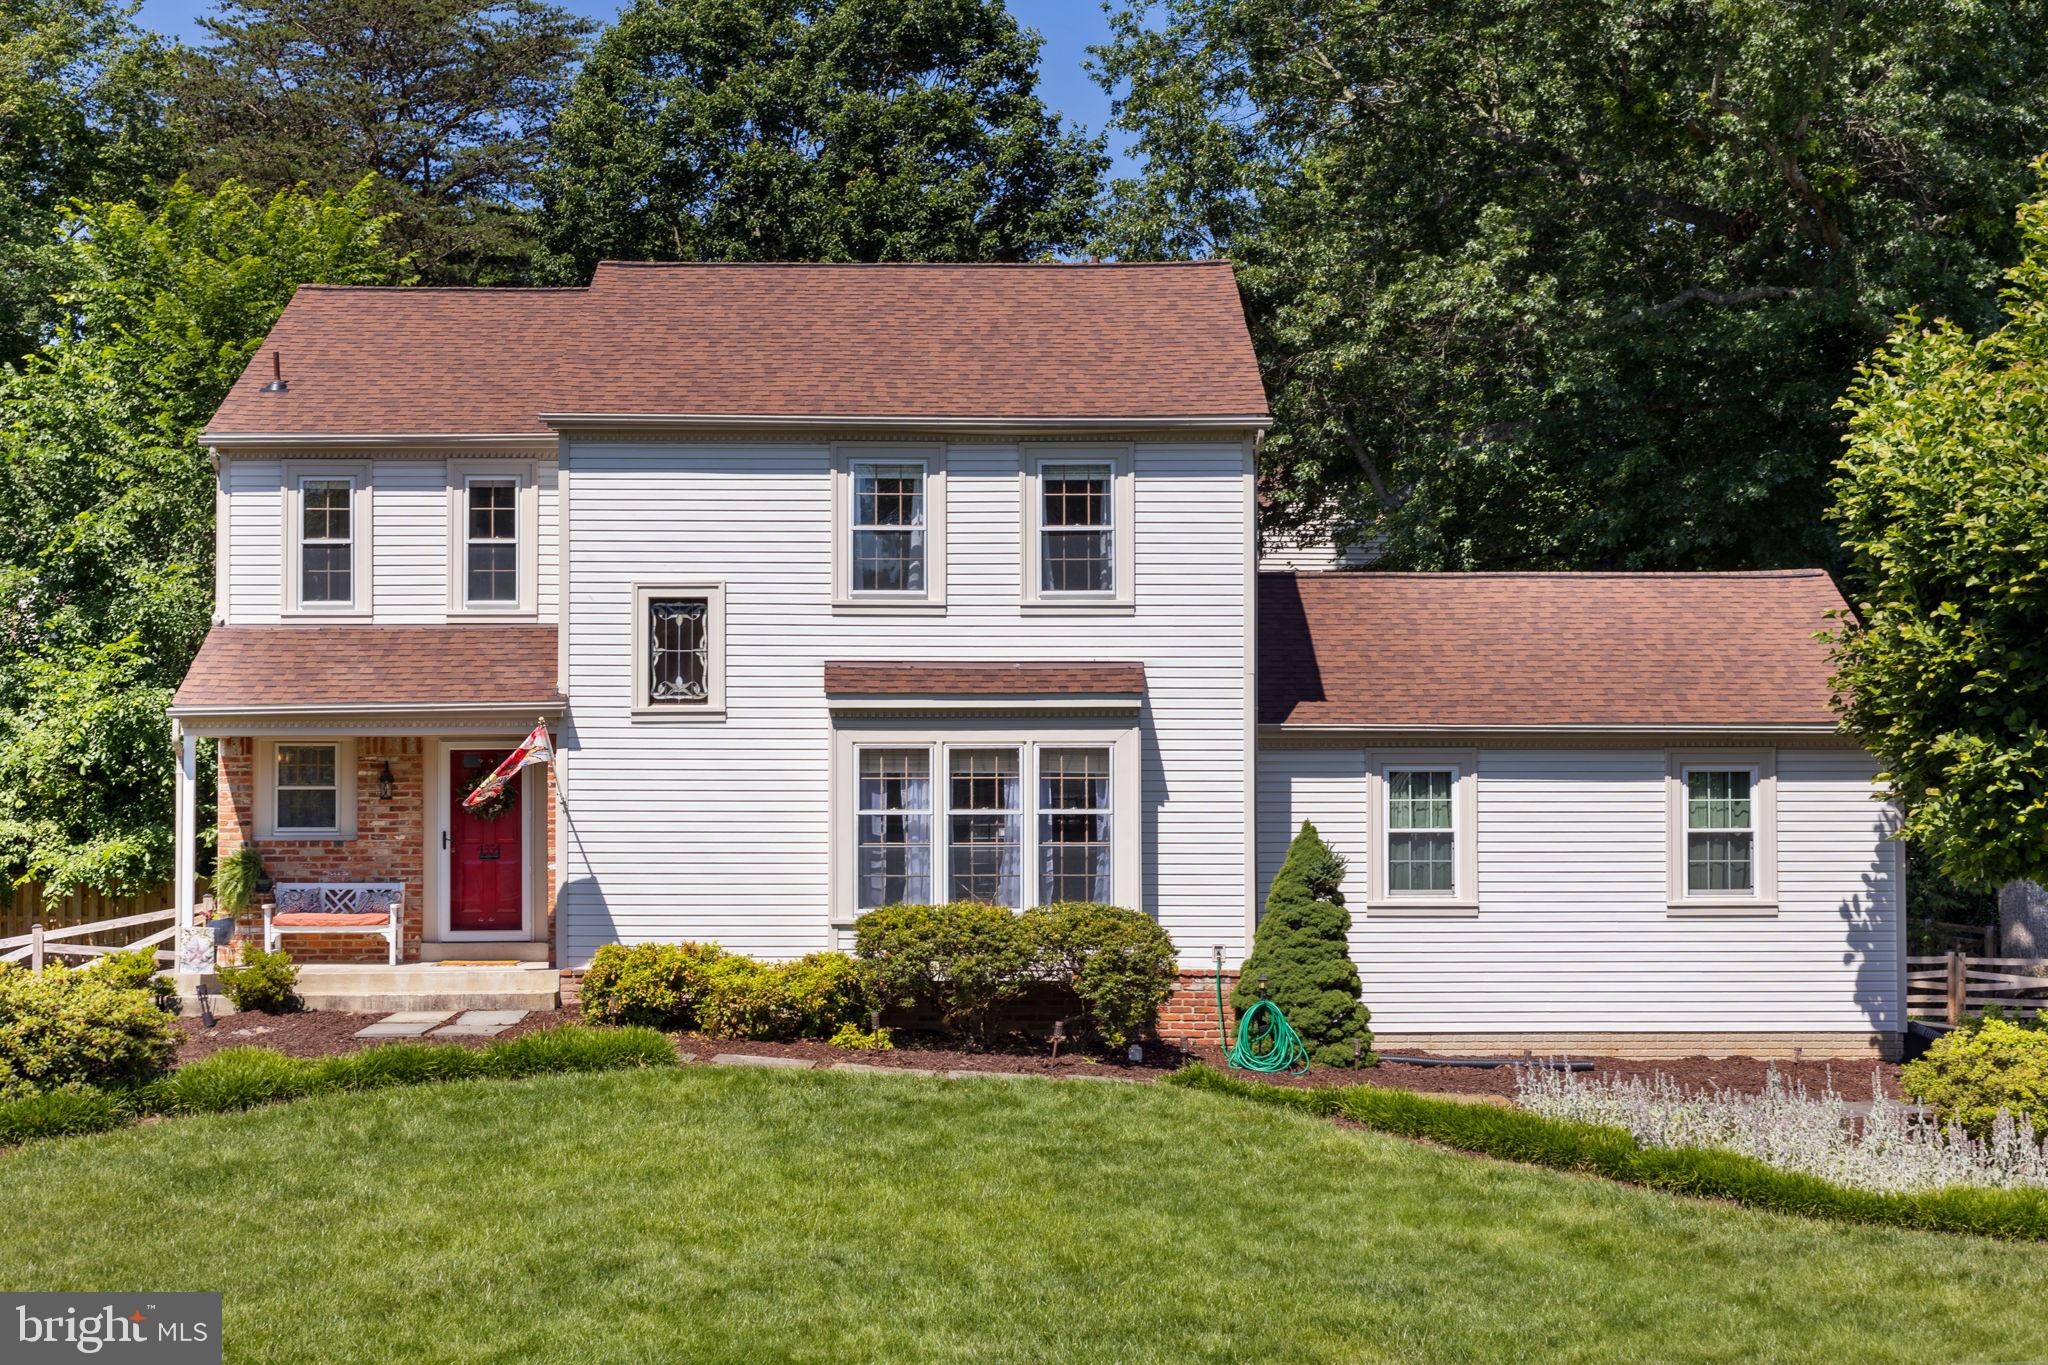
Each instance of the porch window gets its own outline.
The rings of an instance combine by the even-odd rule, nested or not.
[[[931,900],[932,832],[931,754],[927,749],[865,749],[859,754],[858,843],[856,874],[858,908],[864,910],[900,903],[922,904]]]
[[[677,584],[635,588],[635,676],[633,706],[636,717],[683,719],[721,717],[724,710],[724,591],[721,584]]]
[[[891,594],[922,597],[926,593],[927,567],[926,467],[923,463],[855,461],[851,467],[851,590],[854,595]]]
[[[1116,589],[1113,544],[1113,500],[1114,466],[1108,463],[1049,463],[1041,467],[1040,594],[1112,594]]]
[[[949,752],[949,899],[978,901],[1020,909],[1021,791],[1019,754],[1016,749],[956,749]]]
[[[1685,889],[1688,895],[1750,895],[1755,892],[1754,851],[1756,832],[1753,772],[1747,769],[1691,769],[1685,771],[1686,859]]]
[[[307,478],[300,484],[299,602],[308,605],[347,606],[353,602],[354,528],[353,503],[354,481],[347,478]]]
[[[338,744],[278,743],[274,749],[274,831],[281,834],[329,832],[340,828],[340,761]]]
[[[519,544],[519,481],[515,478],[471,478],[467,485],[465,541],[466,602],[471,605],[516,605],[520,599],[518,576]]]
[[[1392,895],[1450,896],[1456,892],[1457,839],[1454,792],[1457,773],[1451,769],[1394,769],[1387,770],[1387,888]]]
[[[1039,799],[1039,899],[1042,904],[1065,901],[1109,903],[1114,901],[1110,750],[1106,748],[1046,748],[1038,751]]]

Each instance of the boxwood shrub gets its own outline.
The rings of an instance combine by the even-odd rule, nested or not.
[[[1622,1129],[1552,1119],[1507,1106],[1447,1099],[1367,1086],[1304,1088],[1249,1082],[1198,1064],[1173,1074],[1166,1082],[1325,1116],[1338,1116],[1380,1132],[1431,1141],[1463,1151],[1567,1171],[1596,1175],[1669,1192],[1726,1200],[1766,1210],[1849,1222],[2030,1240],[2048,1240],[2048,1190],[1962,1187],[1910,1194],[1887,1194],[1842,1187],[1809,1175],[1783,1171],[1746,1156],[1707,1148],[1647,1148]]]
[[[0,967],[0,1100],[69,1087],[123,1088],[148,1083],[166,1072],[176,1055],[177,1041],[169,1016],[155,1004],[149,991],[128,985],[119,974],[52,965],[39,974],[17,966]]]
[[[601,1022],[663,1028],[695,1028],[697,1003],[703,993],[707,970],[727,956],[717,944],[675,943],[607,944],[598,950],[582,979],[580,989],[581,1008],[585,1017]]]
[[[1037,907],[1021,916],[1020,925],[1032,948],[1034,974],[1064,984],[1079,1001],[1081,1027],[1109,1046],[1121,1047],[1149,1028],[1171,992],[1177,973],[1177,953],[1169,937],[1150,917],[1136,911],[1101,904],[1066,902]]]
[[[884,1007],[930,1011],[945,1029],[978,1044],[987,1043],[997,1009],[1024,994],[1034,979],[1035,954],[1031,938],[1017,915],[1009,909],[980,902],[955,902],[939,905],[898,904],[869,911],[855,922],[856,950]]]
[[[1932,1043],[1924,1055],[1903,1068],[1900,1081],[1905,1091],[1932,1105],[1944,1122],[1952,1119],[1980,1138],[1988,1134],[2000,1109],[2031,1120],[2037,1134],[2048,1136],[2048,1027],[1993,1016],[1950,1032]]]

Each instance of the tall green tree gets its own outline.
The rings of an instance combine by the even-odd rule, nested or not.
[[[1040,41],[992,0],[636,0],[598,42],[559,121],[541,182],[546,240],[559,278],[581,281],[599,259],[1004,261],[1034,258],[1079,245],[1085,233],[1105,162],[1101,141],[1064,128],[1035,92]]]
[[[72,257],[58,238],[72,198],[150,197],[155,178],[174,179],[182,160],[181,145],[166,116],[175,55],[153,35],[140,32],[131,21],[133,7],[114,0],[0,0],[0,367],[15,367],[51,333],[62,314],[63,271]]]
[[[0,662],[0,868],[62,891],[78,884],[125,892],[159,884],[171,873],[172,750],[164,710],[208,627],[212,594],[213,476],[197,435],[300,282],[391,283],[398,270],[367,181],[344,193],[259,195],[233,181],[208,196],[179,181],[154,212],[126,202],[81,205],[68,225],[66,319],[59,335],[0,387],[0,629],[8,646]]]
[[[1829,561],[1835,549],[1820,516],[1842,429],[1833,405],[1897,314],[1915,305],[1972,327],[1992,316],[1999,272],[2017,253],[2010,210],[2028,191],[2027,161],[2048,144],[2048,7],[2039,0],[1980,5],[1795,0],[1775,5],[1629,0],[1534,6],[1518,0],[1155,0],[1124,11],[1098,61],[1146,170],[1118,186],[1104,248],[1134,256],[1227,253],[1236,258],[1279,423],[1263,457],[1274,522],[1382,537],[1390,563],[1415,567],[1741,567]]]
[[[1837,636],[1838,677],[1848,726],[1885,765],[1889,794],[1905,811],[1905,832],[1947,876],[1982,888],[2017,879],[2048,882],[2048,197],[2022,207],[2018,218],[2028,249],[2007,278],[2004,325],[1978,338],[1952,321],[1907,321],[1859,376],[1848,399],[1849,443],[1835,486],[1834,520],[1848,549],[1856,616]]]
[[[1240,1018],[1262,998],[1273,1000],[1298,1034],[1315,1064],[1350,1067],[1374,1062],[1369,1010],[1361,1003],[1362,980],[1349,948],[1350,916],[1340,889],[1346,874],[1346,862],[1322,840],[1311,822],[1303,822],[1276,874],[1256,930],[1253,951],[1244,959],[1232,1001]]]
[[[315,191],[345,190],[368,172],[380,177],[379,207],[396,214],[388,236],[430,283],[491,284],[524,282],[531,263],[532,175],[584,45],[596,25],[544,0],[225,0],[216,16],[200,20],[208,41],[189,57],[177,101],[199,147],[201,172],[211,183],[232,177],[269,191],[304,183]]]

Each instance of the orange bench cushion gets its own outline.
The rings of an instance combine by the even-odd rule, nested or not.
[[[387,925],[390,921],[389,912],[286,912],[272,915],[271,923],[278,927],[362,927]]]

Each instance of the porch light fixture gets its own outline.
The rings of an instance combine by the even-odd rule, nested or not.
[[[394,789],[394,777],[387,759],[382,765],[378,780],[378,794],[380,799],[388,800],[392,797]]]

